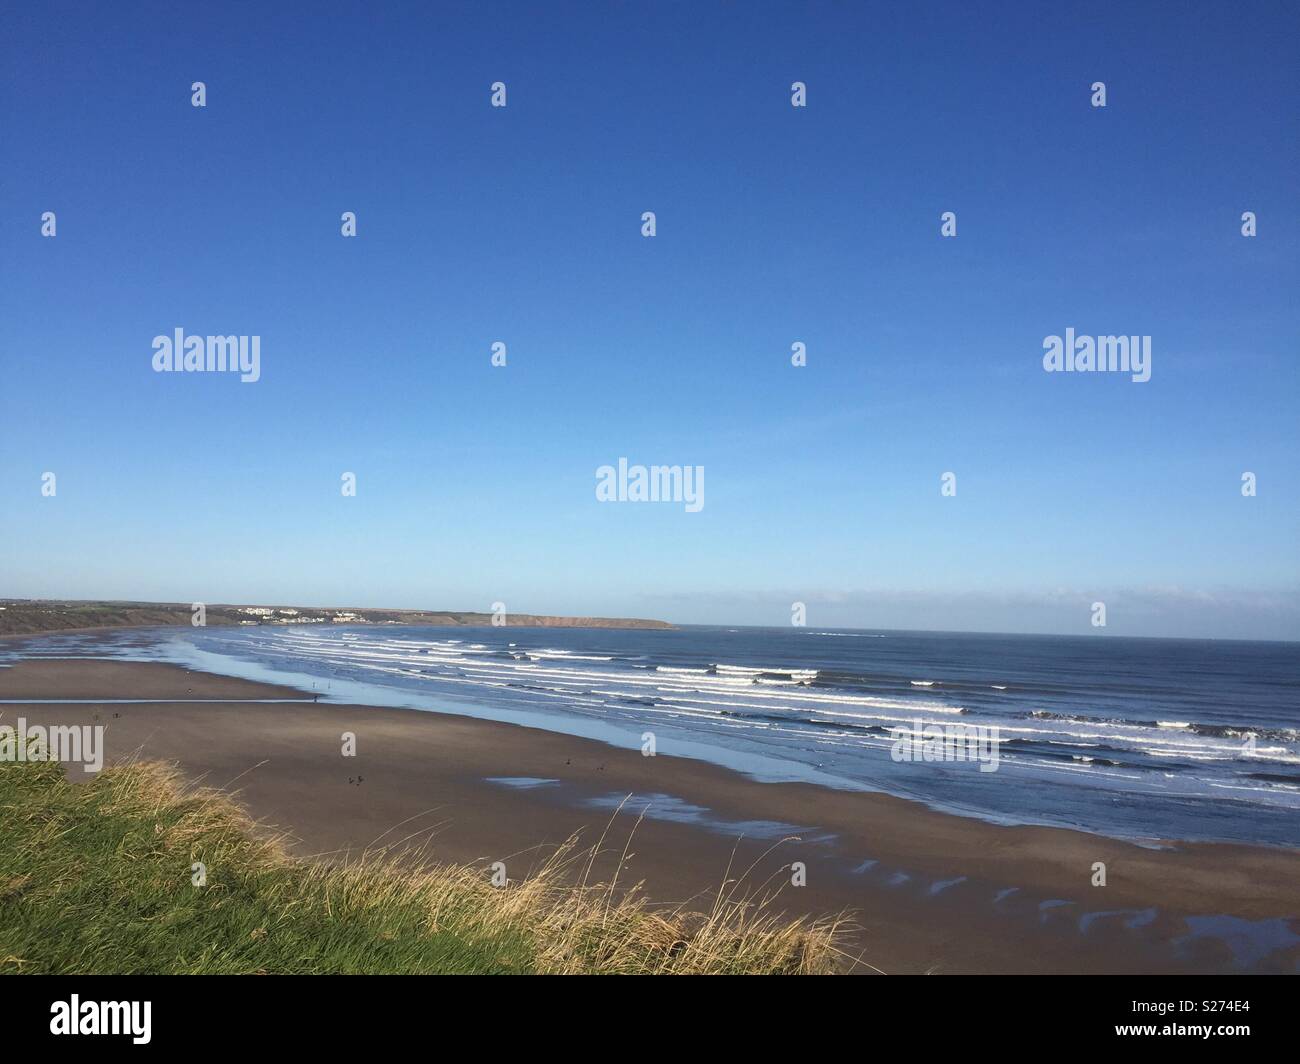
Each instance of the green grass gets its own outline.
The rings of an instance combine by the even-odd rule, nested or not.
[[[70,783],[57,763],[0,763],[0,972],[49,973],[733,973],[817,973],[837,969],[839,923],[791,922],[723,891],[710,913],[659,912],[634,892],[573,882],[576,854],[571,848],[530,879],[494,889],[483,869],[454,865],[421,870],[381,857],[341,866],[292,859],[277,841],[259,837],[246,813],[226,795],[185,787],[173,770],[156,763],[133,763],[106,769],[88,782]],[[192,863],[205,863],[206,886],[192,885]]]

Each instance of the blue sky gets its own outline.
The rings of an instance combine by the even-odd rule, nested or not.
[[[0,361],[0,594],[443,608],[655,616],[680,622],[786,624],[797,600],[813,625],[1300,639],[1298,277],[1296,9],[1283,4],[1003,6],[701,3],[271,5],[9,5],[0,16]],[[262,379],[152,372],[152,338],[175,330],[261,336]],[[705,467],[705,508],[596,502],[595,469],[618,460]],[[1153,378],[1043,372],[1042,340],[1065,331],[1152,336]],[[807,83],[808,107],[790,106],[791,82]],[[341,212],[357,212],[358,236],[340,236]],[[957,213],[957,237],[940,237],[941,212]],[[1089,624],[1095,600],[1108,604],[1104,633]],[[41,237],[41,212],[57,212],[57,237]],[[205,81],[208,107],[191,107],[190,84]],[[508,106],[490,107],[492,82],[506,82]],[[1240,235],[1244,210],[1257,212],[1258,237]],[[641,237],[641,212],[656,212],[657,236]],[[808,366],[790,366],[792,342],[807,344]],[[1241,497],[1242,472],[1258,475],[1258,496]],[[342,472],[358,475],[357,497],[340,495]],[[496,340],[508,344],[506,368],[488,362]],[[57,497],[41,497],[43,472],[57,473]],[[1107,107],[1089,105],[1096,80],[1107,83]],[[945,471],[957,473],[957,496],[940,496]]]

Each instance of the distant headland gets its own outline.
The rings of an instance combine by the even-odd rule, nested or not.
[[[30,635],[50,632],[129,627],[209,625],[362,624],[391,625],[614,628],[671,629],[674,625],[657,619],[576,617],[490,612],[436,611],[423,610],[136,602],[130,601],[0,599],[0,636]]]

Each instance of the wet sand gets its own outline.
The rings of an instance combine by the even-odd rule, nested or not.
[[[421,844],[433,860],[481,863],[504,861],[511,878],[523,876],[575,832],[587,846],[605,838],[596,874],[608,879],[622,857],[621,883],[641,881],[654,903],[706,908],[725,880],[743,875],[743,889],[777,894],[776,907],[790,913],[827,914],[851,909],[858,928],[849,944],[872,967],[888,972],[1294,972],[1300,969],[1300,851],[1249,846],[1171,842],[1161,850],[1059,828],[997,826],[883,795],[839,791],[808,784],[759,782],[725,768],[520,726],[413,710],[322,704],[294,689],[199,673],[170,665],[82,660],[29,660],[0,671],[0,724],[104,724],[107,762],[135,756],[176,762],[188,777],[237,794],[255,816],[288,834],[298,854],[344,859],[376,846]],[[791,885],[792,861],[806,865],[806,886]],[[343,732],[356,735],[356,757],[342,757]],[[15,704],[19,699],[76,699],[68,705]],[[1106,886],[1093,886],[1095,862],[1106,864]],[[166,701],[116,705],[103,700],[134,698]]]

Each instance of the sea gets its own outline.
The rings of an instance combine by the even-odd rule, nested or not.
[[[0,643],[0,665],[22,657],[99,657],[168,662],[226,675],[296,684],[322,701],[402,707],[519,723],[656,753],[709,760],[766,781],[800,781],[916,799],[937,809],[999,823],[1066,826],[1162,846],[1166,840],[1211,840],[1300,847],[1300,643],[779,628],[684,626],[665,630],[304,624],[66,633]],[[996,737],[997,762],[899,760],[899,730],[919,726],[977,725]]]

